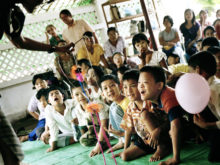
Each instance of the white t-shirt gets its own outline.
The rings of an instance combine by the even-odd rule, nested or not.
[[[77,118],[79,123],[79,126],[86,126],[91,123],[92,123],[92,118],[91,113],[88,112],[83,110],[81,106],[79,105],[81,104],[77,104],[74,110],[73,118]],[[103,108],[100,110],[99,115],[100,120],[108,119],[109,117],[109,113],[108,115],[109,110],[109,106],[107,105],[103,102],[99,100],[94,100],[95,103],[101,104]],[[93,115],[94,119],[96,125],[99,125],[98,122],[96,115]]]
[[[50,135],[50,142],[57,141],[58,136],[59,132],[59,130],[63,133],[73,133],[73,129],[71,124],[72,118],[73,120],[72,113],[73,109],[75,108],[71,102],[67,101],[64,102],[64,103],[66,107],[64,111],[64,115],[62,115],[53,108],[53,106],[49,105],[45,108],[46,120],[47,126],[49,127]]]
[[[39,109],[39,114],[40,112],[39,116],[39,120],[46,118],[45,117],[45,111],[44,107],[40,104],[40,102],[36,97],[36,95],[35,95],[33,96],[32,96],[31,100],[29,102],[28,107],[28,111],[31,112],[37,112]]]
[[[145,65],[152,66],[156,66],[154,65],[159,66],[160,66],[159,62],[164,58],[166,61],[166,54],[162,52],[158,51],[154,51],[152,55],[152,57],[149,63]]]

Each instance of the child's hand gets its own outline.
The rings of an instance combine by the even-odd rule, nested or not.
[[[150,146],[155,149],[157,146],[159,142],[159,138],[161,130],[159,127],[157,128],[155,128],[152,133],[147,135],[150,141]]]
[[[204,119],[198,114],[196,115],[194,115],[193,120],[195,124],[201,128],[206,129],[207,127],[207,125]]]

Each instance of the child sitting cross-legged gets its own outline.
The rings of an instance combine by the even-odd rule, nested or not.
[[[119,81],[116,76],[112,75],[108,74],[110,75],[106,75],[101,78],[99,83],[104,96],[104,97],[109,99],[113,103],[110,105],[109,112],[109,119],[110,121],[109,128],[108,132],[114,136],[115,137],[119,139],[119,142],[111,148],[114,150],[117,150],[123,148],[124,144],[124,138],[123,140],[124,132],[124,131],[121,127],[120,129],[120,124],[122,120],[124,113],[126,110],[128,106],[129,100],[122,95],[120,91],[119,84],[120,84]],[[109,150],[106,152],[108,153],[111,151]]]
[[[47,97],[49,105],[48,104],[45,110],[46,114],[46,121],[47,125],[49,128],[50,138],[49,142],[51,147],[46,151],[49,152],[56,150],[57,148],[66,146],[75,143],[75,140],[77,135],[75,130],[71,122],[73,120],[72,115],[73,108],[73,104],[67,101],[63,101],[65,100],[64,96],[63,91],[60,87],[53,86],[48,89],[47,93]],[[63,133],[59,134],[59,132],[60,131]]]
[[[182,132],[180,130],[181,126],[182,110],[176,98],[174,89],[166,86],[166,77],[164,71],[161,67],[155,66],[145,66],[140,70],[140,74],[138,82],[138,89],[141,95],[141,99],[144,101],[151,101],[153,108],[159,110],[164,111],[169,119],[170,123],[170,131],[172,144],[173,154],[173,158],[171,158],[166,161],[160,163],[160,165],[174,164],[178,164],[180,161],[180,136]],[[169,148],[159,147],[162,131],[164,130],[163,125],[157,126],[156,127],[148,111],[143,111],[142,115],[143,119],[148,123],[147,127],[150,133],[149,137],[151,146],[157,146],[157,150],[153,156],[155,160],[159,160],[161,155],[163,155]]]
[[[92,118],[93,116],[97,134],[98,132],[98,139],[103,149],[107,146],[105,141],[104,140],[104,133],[107,129],[109,115],[108,114],[109,106],[105,104],[105,103],[98,99],[93,101],[90,97],[89,99],[88,91],[84,84],[80,85],[79,81],[75,81],[72,85],[72,95],[73,99],[77,102],[77,104],[74,110],[73,118],[76,119],[77,117],[78,121],[78,125],[82,136],[80,138],[80,144],[84,146],[95,146],[89,155],[90,157],[95,156],[95,155],[100,153],[101,151],[99,144],[97,141],[93,125]],[[96,103],[100,105],[100,110],[98,113],[101,124],[100,126],[99,124],[96,114],[91,115],[91,114],[92,113],[87,111],[87,105],[88,107],[90,100],[92,103]]]
[[[150,101],[145,101],[141,100],[141,96],[138,90],[138,86],[139,72],[138,70],[131,70],[124,73],[123,78],[123,90],[125,95],[129,100],[130,102],[128,108],[125,113],[125,114],[121,123],[121,127],[126,130],[125,131],[125,136],[124,151],[116,155],[116,156],[120,156],[124,161],[131,160],[141,156],[155,152],[155,150],[156,146],[151,146],[150,141],[148,138],[148,134],[149,134],[151,130],[148,130],[147,125],[151,124],[157,126],[159,126],[165,123],[166,125],[166,117],[162,116],[164,117],[158,118],[159,116],[155,114],[152,108],[151,109],[151,105]],[[160,152],[159,152],[151,157],[150,161],[155,161],[163,158],[168,152],[161,151],[166,148],[167,151],[169,151],[169,139],[166,146],[164,140],[160,140],[160,142],[158,142],[158,148],[160,148]],[[150,121],[145,120],[142,115],[144,111],[148,111],[149,116],[153,119],[153,123],[147,123]],[[129,145],[131,138],[131,136],[133,132],[137,133],[138,136],[136,136],[134,145]],[[168,134],[167,134],[162,137],[168,139]]]

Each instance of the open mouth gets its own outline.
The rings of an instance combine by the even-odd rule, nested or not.
[[[56,98],[55,97],[54,101],[58,101],[60,99]]]

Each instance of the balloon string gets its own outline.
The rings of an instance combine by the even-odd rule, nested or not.
[[[91,113],[93,125],[94,130],[98,143],[103,156],[104,162],[105,165],[106,165],[106,161],[102,147],[100,142],[99,139],[98,135],[96,131],[94,119],[92,113]],[[98,116],[96,113],[97,117],[98,117]],[[100,126],[101,128],[101,125]]]
[[[110,142],[102,126],[101,125],[101,121],[100,121],[98,113],[96,112],[97,119],[101,129],[103,129],[100,131],[102,131],[106,142],[108,146],[109,147],[112,154],[112,156],[114,160],[116,165],[117,165],[117,160],[116,162],[115,156],[112,149]]]

